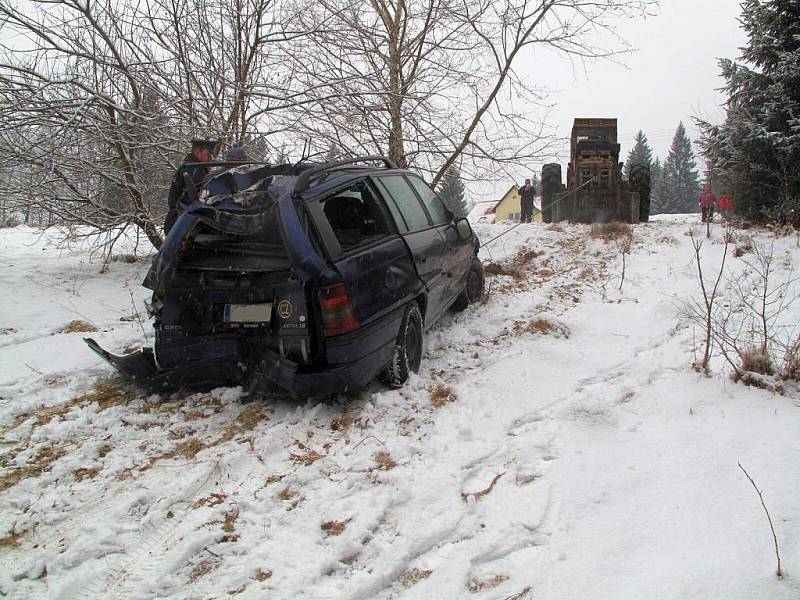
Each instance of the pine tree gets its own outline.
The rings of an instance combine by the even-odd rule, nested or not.
[[[666,212],[664,208],[664,198],[666,185],[664,181],[664,171],[663,166],[658,156],[653,162],[651,168],[651,201],[650,214],[660,214]]]
[[[796,0],[745,0],[742,4],[741,23],[748,37],[739,62],[728,59],[719,60],[722,74],[726,81],[725,91],[728,97],[725,122],[716,125],[698,119],[702,133],[701,150],[718,175],[721,187],[732,195],[735,211],[748,218],[762,220],[784,216],[800,224],[800,3]]]
[[[466,217],[469,211],[469,207],[465,199],[465,187],[461,178],[459,170],[455,166],[451,166],[447,171],[440,184],[437,191],[439,195],[447,207],[458,217]]]
[[[625,178],[630,180],[630,170],[633,165],[641,163],[646,164],[650,167],[652,180],[652,167],[653,165],[652,150],[645,135],[641,129],[634,138],[634,146],[628,154],[624,168]]]
[[[667,158],[664,163],[659,183],[659,212],[670,213],[685,213],[697,211],[697,195],[700,189],[697,167],[691,147],[691,142],[681,121],[677,128]]]

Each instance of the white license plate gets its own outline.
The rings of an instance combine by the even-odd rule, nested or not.
[[[269,323],[271,317],[272,303],[262,303],[258,304],[225,304],[224,319],[226,323]]]

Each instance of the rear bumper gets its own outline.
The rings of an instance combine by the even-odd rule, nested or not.
[[[238,355],[206,357],[193,359],[186,355],[181,363],[171,368],[162,368],[157,363],[153,352],[149,347],[127,355],[115,355],[103,349],[92,338],[86,338],[86,342],[90,349],[124,375],[141,382],[161,388],[175,388],[179,387],[202,388],[225,385],[258,385],[264,382],[270,382],[294,397],[307,397],[352,391],[366,386],[391,359],[394,343],[388,344],[355,361],[309,372],[299,371],[296,363],[281,357],[269,349],[262,353],[258,364],[251,369]]]

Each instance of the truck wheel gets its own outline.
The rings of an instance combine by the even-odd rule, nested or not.
[[[386,384],[394,388],[400,388],[407,380],[410,372],[418,372],[420,366],[423,346],[423,333],[421,312],[417,303],[413,301],[406,306],[398,336],[394,348],[392,358],[380,375],[380,379]]]
[[[648,165],[643,163],[638,163],[631,166],[630,175],[630,179],[633,190],[639,192],[640,201],[639,222],[647,222],[649,219],[650,205],[650,192],[651,184],[650,169]]]
[[[553,212],[553,203],[555,194],[561,191],[561,182],[562,176],[561,169],[561,165],[557,163],[550,163],[544,165],[542,169],[541,179],[542,191],[542,218],[543,222],[548,223],[552,222]]]
[[[467,278],[467,282],[465,288],[456,299],[451,306],[451,310],[458,312],[465,310],[468,305],[480,301],[483,295],[485,284],[485,279],[481,262],[476,256],[472,262]]]

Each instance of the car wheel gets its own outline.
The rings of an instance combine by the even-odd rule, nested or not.
[[[418,372],[421,362],[423,343],[422,317],[420,311],[419,306],[416,302],[412,302],[406,306],[398,336],[394,348],[392,358],[379,378],[390,387],[399,388],[406,382],[411,372]]]
[[[467,282],[465,288],[452,304],[451,309],[457,312],[465,310],[468,305],[480,301],[484,293],[485,283],[485,279],[481,262],[475,257],[472,262],[467,278]]]

